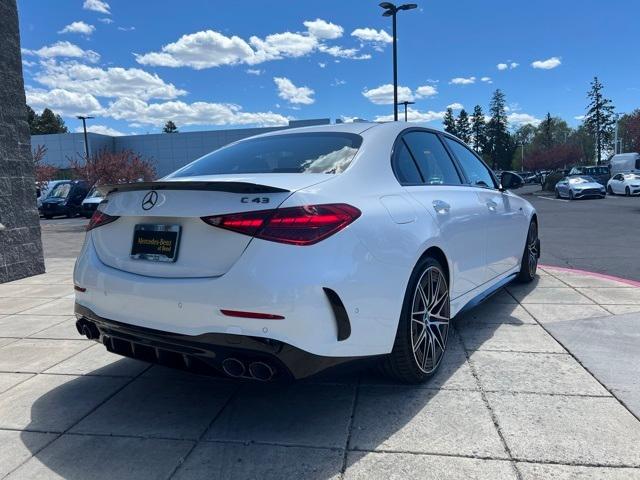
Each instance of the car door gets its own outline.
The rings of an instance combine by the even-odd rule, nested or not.
[[[613,177],[612,182],[612,189],[614,193],[619,194],[624,193],[624,178],[622,174],[618,174]]]
[[[464,185],[461,174],[449,155],[440,138],[436,133],[418,129],[412,129],[404,133],[398,140],[394,149],[394,171],[405,188],[427,211],[435,221],[451,266],[451,298],[455,299],[481,285],[485,276],[485,264],[486,226],[482,219],[481,206],[477,196],[471,189]]]
[[[501,191],[497,182],[488,167],[466,146],[451,137],[445,137],[445,142],[462,168],[470,188],[474,191],[480,200],[482,216],[485,223],[487,232],[485,249],[486,261],[485,281],[489,281],[496,277],[505,273],[519,265],[522,257],[528,225],[521,200],[516,196],[506,191]]]
[[[566,178],[557,183],[556,187],[558,191],[561,196],[568,196],[569,194],[568,185],[568,181]]]

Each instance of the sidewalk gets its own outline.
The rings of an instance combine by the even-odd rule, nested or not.
[[[319,377],[287,386],[249,385],[197,376],[115,356],[77,334],[73,313],[72,258],[49,258],[46,274],[0,286],[0,477],[16,478],[131,479],[147,478],[374,479],[450,479],[640,479],[640,420],[631,411],[639,367],[630,360],[635,351],[616,346],[619,356],[593,352],[599,337],[603,348],[620,341],[636,342],[640,324],[640,288],[614,280],[546,267],[533,285],[511,285],[455,322],[446,359],[437,377],[421,387],[396,386],[370,372]]]

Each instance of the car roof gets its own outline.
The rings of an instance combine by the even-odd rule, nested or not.
[[[302,133],[334,132],[359,134],[384,131],[387,132],[391,131],[399,133],[404,130],[414,128],[431,131],[448,135],[447,133],[431,128],[412,123],[399,121],[395,122],[355,122],[331,124],[295,128],[280,130],[256,136],[261,137]]]

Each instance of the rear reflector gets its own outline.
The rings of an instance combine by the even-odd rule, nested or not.
[[[361,214],[360,210],[347,204],[323,204],[239,213],[233,214],[202,217],[202,220],[211,225],[266,240],[296,245],[312,245],[332,235],[341,230],[358,218]]]
[[[92,216],[86,228],[87,231],[100,227],[113,222],[119,218],[119,216],[112,216],[105,213],[97,209]]]
[[[285,318],[284,316],[271,314],[252,312],[248,312],[231,310],[221,309],[220,312],[227,316],[236,317],[256,319],[280,320]]]

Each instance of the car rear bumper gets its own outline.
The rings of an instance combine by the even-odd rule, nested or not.
[[[76,327],[79,333],[105,345],[106,349],[113,353],[147,362],[189,371],[200,374],[267,381],[276,380],[295,380],[305,378],[332,367],[356,360],[369,360],[375,357],[329,357],[314,355],[280,341],[261,338],[218,333],[208,333],[197,335],[185,335],[135,326],[98,316],[91,310],[76,303],[75,312],[77,320]],[[232,360],[243,365],[242,371],[232,375],[224,367],[225,360]],[[268,366],[269,375],[256,377],[251,367],[257,363]]]
[[[105,265],[97,255],[90,232],[75,267],[74,282],[81,289],[76,291],[76,302],[100,317],[114,320],[127,325],[194,337],[207,334],[222,334],[241,337],[255,337],[281,342],[314,355],[328,357],[360,357],[389,353],[393,345],[406,285],[406,269],[379,263],[354,236],[332,243],[330,239],[308,248],[278,244],[259,240],[253,242],[225,275],[202,278],[179,278],[151,277],[127,272]],[[281,317],[272,319],[232,316],[222,310],[261,313]]]

